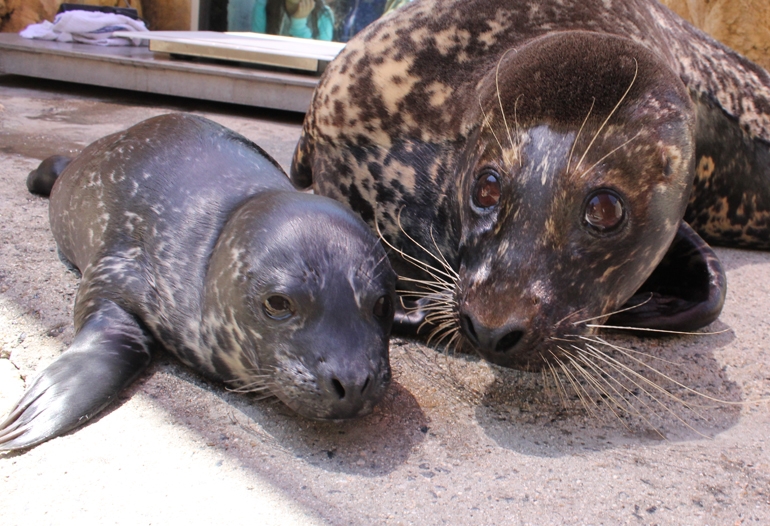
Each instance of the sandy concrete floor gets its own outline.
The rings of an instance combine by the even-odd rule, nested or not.
[[[770,253],[718,250],[728,271],[729,289],[725,312],[710,328],[720,334],[649,339],[609,335],[610,341],[631,351],[678,382],[715,398],[738,403],[713,403],[659,377],[649,376],[683,401],[675,401],[658,392],[651,396],[627,381],[631,411],[622,414],[606,405],[586,412],[569,388],[565,407],[556,388],[538,375],[504,371],[464,355],[447,356],[417,343],[396,339],[391,346],[395,380],[385,400],[369,418],[343,424],[315,423],[297,417],[276,401],[245,398],[203,381],[167,355],[159,355],[151,368],[111,409],[84,428],[21,454],[0,454],[0,514],[2,524],[321,524],[770,524],[770,407],[759,399],[770,399]],[[27,194],[24,179],[42,158],[54,153],[77,152],[93,140],[156,114],[180,110],[203,114],[253,139],[287,167],[302,123],[297,116],[257,110],[0,76],[0,414],[4,414],[22,393],[26,380],[65,350],[72,339],[72,304],[78,282],[57,260],[47,220],[47,201]],[[621,364],[642,370],[630,357],[617,356]]]

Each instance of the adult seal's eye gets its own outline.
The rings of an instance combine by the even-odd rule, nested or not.
[[[475,182],[472,192],[472,199],[473,203],[477,208],[484,209],[489,209],[495,207],[499,202],[501,195],[501,187],[498,174],[493,171],[489,170],[484,172]]]
[[[593,194],[588,200],[585,207],[585,220],[588,225],[598,232],[609,232],[617,228],[623,221],[625,214],[623,203],[619,196],[616,193],[609,190],[599,190]]]
[[[389,296],[381,296],[375,303],[373,311],[374,315],[379,319],[388,319],[392,313],[392,302]]]
[[[286,320],[294,314],[291,302],[288,298],[282,295],[271,295],[264,300],[263,306],[263,310],[266,316],[275,320]]]

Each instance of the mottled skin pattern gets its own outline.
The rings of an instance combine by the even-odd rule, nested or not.
[[[383,249],[364,223],[341,204],[326,198],[297,192],[277,164],[258,147],[239,135],[199,116],[172,114],[151,119],[91,144],[64,170],[51,191],[50,214],[52,230],[63,258],[83,273],[75,304],[76,337],[72,347],[42,373],[7,421],[0,426],[0,450],[27,447],[75,426],[101,409],[148,364],[152,345],[159,344],[204,376],[247,392],[272,393],[297,412],[310,418],[335,419],[366,415],[381,398],[390,379],[388,347],[395,279]],[[269,311],[270,297],[288,300],[289,308]]]
[[[655,316],[640,311],[636,326],[689,329],[710,323],[719,313],[724,295],[722,271],[708,246],[679,224],[683,216],[708,242],[761,249],[770,249],[770,78],[766,72],[709,38],[654,1],[644,0],[419,0],[372,25],[352,40],[326,71],[315,94],[292,165],[292,178],[300,187],[312,185],[316,192],[346,202],[400,251],[437,266],[416,243],[440,253],[460,275],[436,295],[450,303],[452,321],[485,357],[499,364],[536,370],[544,362],[544,342],[591,330],[574,327],[577,320],[604,316],[623,306],[658,265],[679,228],[678,239],[695,243],[703,275],[697,281],[703,289],[672,300],[665,291],[647,287]],[[583,221],[584,204],[592,191],[606,187],[620,194],[625,204],[624,224],[611,235],[592,234]],[[474,210],[471,197],[476,179],[490,169],[502,175],[500,204],[492,210]],[[399,275],[424,279],[425,274],[395,255],[392,262]],[[682,305],[696,297],[706,303],[689,310]],[[518,335],[516,346],[500,346],[507,335]],[[666,310],[673,303],[688,312]]]

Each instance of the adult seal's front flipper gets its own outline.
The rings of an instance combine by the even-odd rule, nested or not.
[[[676,236],[663,260],[643,285],[622,308],[628,309],[609,318],[607,325],[616,326],[678,331],[691,331],[707,325],[717,319],[722,309],[726,293],[726,275],[715,253],[693,230],[687,223],[682,222]]]
[[[132,316],[111,301],[103,301],[96,311],[88,317],[69,349],[41,373],[0,427],[0,450],[14,450],[30,447],[57,436],[86,423],[106,406],[145,369],[151,358],[150,348],[152,339]]]

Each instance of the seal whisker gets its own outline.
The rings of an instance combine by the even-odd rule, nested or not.
[[[451,283],[444,281],[437,280],[433,281],[412,278],[405,276],[398,276],[398,279],[406,282],[424,285],[427,287],[433,287],[437,288],[440,286],[442,291],[446,289]]]
[[[401,223],[401,213],[403,209],[402,206],[397,215],[397,225],[406,238],[437,262],[444,267],[445,272],[431,266],[424,262],[420,262],[424,265],[438,273],[445,276],[454,284],[459,277],[456,271],[447,263],[437,245],[436,246],[439,256],[437,256],[413,238],[409,233],[405,231]],[[435,245],[435,238],[433,238],[433,227],[430,228],[431,237]]]
[[[568,159],[567,167],[565,173],[569,174],[571,161],[579,138],[591,114],[596,101],[596,97],[592,97],[592,102],[588,112],[581,125],[576,135],[571,148]]]
[[[578,382],[573,373],[562,360],[559,360],[558,364],[562,370],[564,375],[569,383],[572,387],[579,400],[586,411],[593,415],[594,413],[586,400],[582,389]]]
[[[660,398],[644,387],[644,385],[649,385],[652,389],[681,404],[700,418],[704,418],[690,404],[644,376],[590,345],[586,345],[586,347],[579,350],[599,360],[648,396],[662,409],[692,431],[706,438],[709,437],[696,429],[675,411],[667,406]],[[612,381],[621,387],[653,413],[656,413],[654,409],[643,401],[617,378],[612,375],[608,375],[606,381]],[[649,424],[649,420],[637,410],[634,412]],[[658,430],[652,426],[660,435],[665,438]],[[633,407],[629,403],[628,407]]]
[[[244,386],[237,388],[227,388],[228,391],[236,393],[252,393],[263,392],[267,390],[270,390],[270,386],[264,384],[254,386]]]
[[[436,302],[431,302],[424,307],[419,305],[413,307],[411,306],[404,306],[404,309],[409,312],[418,311],[430,312],[434,311],[438,313],[439,312],[451,312],[452,307],[453,307],[457,304],[452,301],[434,301]]]
[[[456,283],[459,278],[459,274],[448,262],[439,247],[435,239],[434,230],[431,225],[430,232],[430,236],[440,260],[440,262],[445,270],[449,273],[454,277],[453,283]]]
[[[617,405],[617,403],[612,395],[601,387],[601,386],[593,376],[583,367],[578,359],[568,350],[562,347],[558,347],[565,355],[569,363],[572,367],[574,372],[576,370],[591,388],[602,400],[609,400]],[[590,403],[594,408],[598,408],[599,404],[588,393],[587,389],[583,388]],[[591,408],[587,407],[590,413],[595,416],[595,414]],[[615,412],[610,405],[610,409],[615,415]]]
[[[622,399],[622,395],[610,384],[605,380],[601,374],[601,370],[597,370],[594,364],[589,361],[582,361],[587,365],[599,374],[595,376],[587,369],[565,349],[560,349],[566,353],[571,365],[577,370],[604,404],[622,425],[628,429],[628,427],[618,412],[624,410],[624,406],[619,403],[613,393]],[[591,402],[594,407],[598,409],[598,403],[591,398]]]
[[[602,324],[586,324],[587,327],[596,328],[618,330],[636,331],[678,335],[692,335],[696,336],[703,335],[717,335],[729,332],[729,329],[725,329],[720,331],[710,332],[696,332],[680,331],[659,329],[639,327],[622,326],[618,326]]]
[[[635,357],[629,350],[609,342],[599,337],[592,338],[581,336],[580,339],[593,343],[606,346],[629,358],[634,362],[651,372],[656,374],[680,388],[690,393],[719,404],[735,405],[741,406],[746,404],[743,402],[736,402],[719,399],[698,391],[679,382],[645,362]],[[642,375],[632,370],[626,366],[623,366],[641,378],[643,378],[657,389],[670,395],[664,388],[647,379]],[[608,356],[605,352],[601,354]],[[597,350],[596,352],[602,352]]]
[[[484,118],[484,123],[488,127],[499,147],[501,152],[504,151],[502,144],[496,134],[493,127],[492,127],[485,110],[481,101],[481,97],[479,95],[478,100],[481,111]]]
[[[523,94],[519,94],[515,100],[514,105],[514,116],[515,132],[517,140],[517,152],[516,152],[519,162],[520,168],[523,167],[523,157],[521,154],[521,135],[519,132],[519,127],[517,109],[518,103]]]
[[[591,166],[584,171],[579,175],[579,178],[582,178],[590,172],[597,166],[611,155],[613,154],[627,145],[641,135],[642,131],[641,130],[632,137],[624,142],[620,145],[613,149],[603,156]]]
[[[601,133],[608,122],[626,98],[636,81],[639,68],[637,59],[634,57],[635,69],[635,73],[627,89],[618,102],[603,122],[593,137],[585,151],[576,166],[575,171],[577,172],[589,151],[598,137]]]
[[[444,276],[451,281],[455,279],[450,275],[432,266],[425,262],[405,253],[404,251],[396,247],[387,240],[382,234],[379,228],[379,223],[375,221],[376,232],[385,245],[400,255],[403,259],[431,275],[434,279],[439,280],[438,276],[436,274]],[[436,260],[438,258],[418,243],[404,232],[408,239]],[[400,221],[400,212],[399,210],[398,221],[398,226],[403,231]],[[400,275],[398,279],[402,279]]]
[[[442,323],[435,328],[431,333],[428,340],[428,345],[429,345],[432,337],[436,334],[442,331],[449,329],[453,329],[454,321],[448,321],[443,323]],[[430,323],[430,321],[426,319],[423,323],[419,326],[418,331],[422,329],[423,326]]]
[[[547,359],[540,352],[540,355],[547,367],[550,371],[553,378],[557,393],[564,408],[568,408],[568,398],[566,390],[560,379],[552,361]],[[556,355],[548,348],[548,352],[557,360],[557,364],[560,361]]]
[[[605,401],[605,405],[625,428],[631,430],[619,413],[614,410],[612,404],[620,411],[627,413],[633,414],[642,420],[653,430],[663,438],[662,434],[642,412],[631,404],[627,402],[623,394],[618,388],[622,389],[627,395],[632,397],[653,413],[655,413],[654,409],[631,390],[616,378],[609,374],[597,364],[589,360],[585,359],[585,354],[582,362],[595,372],[595,375],[591,374],[583,368],[587,378],[591,377],[591,380],[598,390],[606,396],[601,399]],[[624,400],[626,404],[621,404],[618,400]],[[616,395],[614,397],[607,389]],[[576,348],[580,351],[584,351],[584,349]]]
[[[654,295],[651,292],[648,299],[641,303],[614,311],[596,316],[589,318],[584,319],[579,321],[573,322],[573,325],[577,325],[581,324],[598,319],[605,318],[612,316],[616,314],[632,310],[640,307],[651,301]],[[562,321],[567,319],[571,316],[566,316]]]
[[[679,415],[669,408],[652,392],[644,387],[646,385],[650,386],[654,392],[655,391],[674,401],[678,402],[691,411],[698,417],[703,418],[694,407],[694,404],[689,403],[669,391],[662,386],[603,352],[597,348],[591,345],[586,345],[584,352],[598,359],[617,372],[636,387],[649,396],[661,407],[674,416],[683,423],[689,427]],[[673,381],[668,377],[656,370],[652,369],[655,373],[659,374],[664,378],[670,381]],[[607,376],[617,382],[619,380],[609,375]],[[634,378],[639,379],[638,383]]]
[[[515,48],[508,48],[501,56],[496,65],[495,78],[496,93],[505,129],[507,133],[510,145],[510,152],[515,155],[515,145],[511,135],[511,131],[506,118],[499,86],[499,75],[500,65],[510,51],[515,50]],[[506,158],[506,161],[509,166],[513,165],[510,158]],[[505,156],[504,150],[500,151]]]
[[[463,339],[462,333],[455,327],[454,332],[452,337],[446,345],[447,351],[452,354],[456,354],[460,345],[462,345]]]
[[[450,343],[454,337],[453,331],[451,327],[442,334],[435,341],[435,346],[441,346],[446,339],[449,338]],[[431,339],[437,336],[439,334],[434,331],[430,336],[428,341],[432,341]],[[448,353],[448,346],[445,346],[445,349]]]

